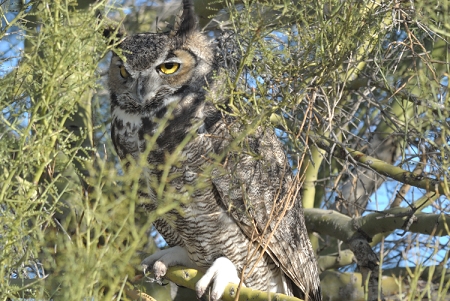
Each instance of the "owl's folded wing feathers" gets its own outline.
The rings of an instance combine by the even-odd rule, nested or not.
[[[255,134],[247,139],[243,144],[248,148],[246,152],[229,152],[222,166],[213,170],[212,175],[212,181],[224,206],[239,225],[245,235],[260,244],[257,256],[264,250],[289,278],[292,283],[288,283],[294,295],[300,297],[308,290],[309,300],[321,300],[316,260],[306,230],[301,202],[299,175],[294,176],[278,139],[271,130],[258,129]]]

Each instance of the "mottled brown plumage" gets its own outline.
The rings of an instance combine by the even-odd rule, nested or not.
[[[112,138],[118,154],[124,161],[128,155],[137,160],[144,153],[148,153],[146,171],[142,176],[142,194],[149,199],[144,206],[149,210],[156,210],[159,204],[179,198],[189,201],[182,204],[183,212],[172,210],[153,223],[172,248],[151,256],[143,262],[153,267],[158,277],[164,275],[166,267],[175,264],[192,265],[208,274],[198,282],[197,291],[200,296],[212,281],[213,290],[212,299],[221,298],[223,283],[240,281],[236,274],[244,272],[244,284],[255,289],[274,291],[305,298],[305,294],[312,300],[321,300],[317,267],[314,254],[306,232],[301,202],[299,176],[293,175],[281,144],[272,130],[258,127],[236,143],[236,138],[246,131],[247,126],[239,124],[224,111],[219,110],[208,98],[218,98],[226,105],[226,100],[220,92],[221,82],[216,80],[225,64],[218,49],[224,44],[209,40],[195,28],[196,22],[191,2],[186,0],[183,4],[182,22],[174,32],[165,34],[144,33],[128,37],[119,45],[127,59],[123,62],[117,55],[113,55],[109,73],[112,119]],[[157,189],[161,183],[167,183],[164,194],[158,196]],[[178,162],[169,162],[169,155],[175,153]],[[164,173],[163,165],[171,164],[168,173]],[[149,145],[149,137],[155,137],[154,144]]]

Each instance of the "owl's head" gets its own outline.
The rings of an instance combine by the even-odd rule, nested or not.
[[[181,17],[181,22],[173,31],[166,33],[141,33],[126,37],[119,45],[126,60],[122,60],[117,54],[113,54],[109,71],[109,84],[111,95],[112,106],[118,106],[128,112],[133,113],[137,112],[152,115],[156,114],[171,103],[179,101],[189,93],[202,93],[214,68],[214,55],[211,43],[197,28],[197,19],[194,12],[192,1],[188,0],[183,0],[183,13]]]

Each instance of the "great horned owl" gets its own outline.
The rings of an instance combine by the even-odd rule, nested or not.
[[[277,292],[312,300],[321,300],[320,284],[315,257],[306,230],[300,196],[298,176],[293,175],[281,144],[272,130],[258,127],[238,143],[233,142],[240,128],[232,117],[209,101],[212,97],[225,98],[217,89],[221,84],[217,80],[222,68],[217,50],[218,44],[210,40],[197,29],[197,23],[191,0],[183,0],[183,11],[178,28],[169,33],[142,33],[127,37],[120,44],[125,60],[113,53],[109,74],[112,119],[111,134],[116,151],[122,160],[129,156],[137,161],[145,153],[148,166],[140,181],[147,186],[139,192],[149,200],[144,206],[151,211],[177,193],[189,199],[181,205],[182,211],[170,210],[153,223],[171,248],[160,251],[145,259],[143,264],[153,269],[157,278],[165,275],[167,267],[179,264],[196,268],[206,273],[196,285],[197,294],[201,297],[210,286],[212,300],[220,299],[227,283],[238,283],[243,272],[243,285],[259,290]],[[164,194],[154,188],[162,183],[167,183]]]

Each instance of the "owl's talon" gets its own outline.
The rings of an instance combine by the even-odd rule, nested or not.
[[[155,262],[153,266],[153,271],[155,276],[157,280],[159,280],[163,277],[164,277],[167,271],[167,266],[162,262],[158,260],[158,261]]]
[[[230,283],[238,284],[240,280],[237,270],[235,266],[228,258],[224,257],[220,257],[214,261],[213,265],[209,268],[203,277],[198,281],[196,285],[196,289],[197,297],[201,298],[205,292],[208,286],[212,283],[212,290],[210,296],[213,301],[219,300],[222,296],[225,290],[226,286]]]
[[[157,283],[162,284],[161,281],[166,274],[168,267],[177,265],[181,265],[189,267],[195,267],[189,258],[186,250],[179,246],[174,247],[158,251],[146,258],[142,261],[141,266],[143,267],[144,273],[150,270],[152,271],[154,276]]]

